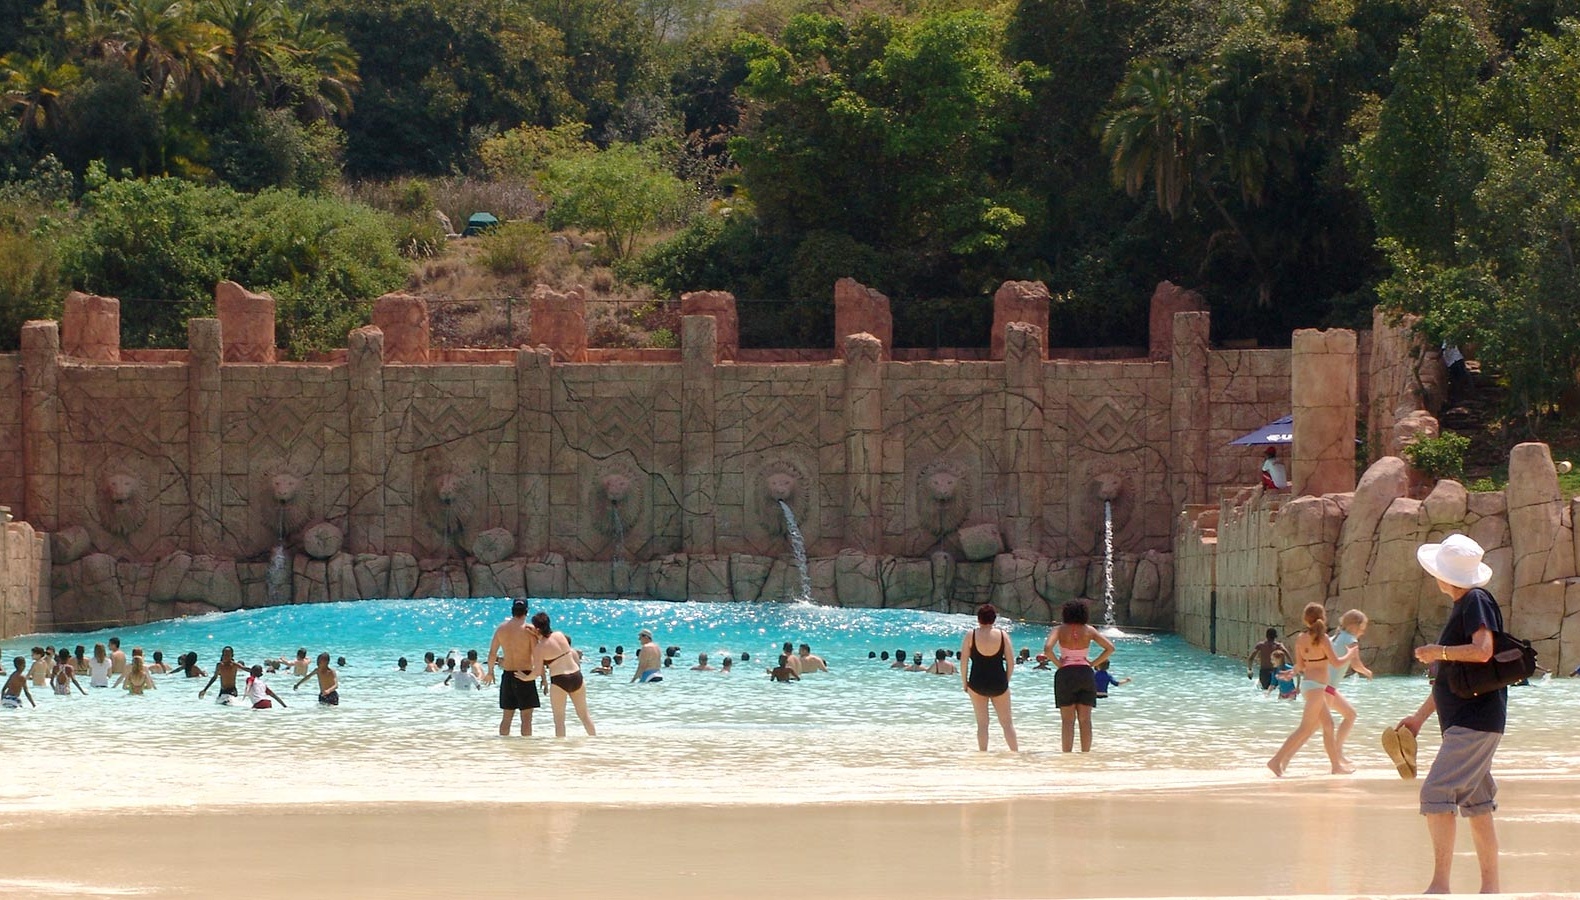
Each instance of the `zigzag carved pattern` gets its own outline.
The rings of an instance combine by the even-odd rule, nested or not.
[[[293,459],[305,449],[314,460],[322,455],[322,434],[317,417],[300,401],[283,398],[254,399],[249,401],[249,419],[252,424],[252,435],[249,447],[250,456],[254,459],[264,458],[284,460]]]
[[[577,408],[581,415],[581,432],[585,437],[585,451],[596,457],[606,457],[622,451],[629,452],[636,460],[645,461],[652,458],[651,403],[645,397],[602,398],[596,403],[578,404]]]
[[[908,458],[926,463],[939,456],[956,445],[962,436],[967,418],[961,411],[958,398],[913,392],[904,398]]]
[[[509,413],[489,409],[485,401],[471,400],[444,400],[436,403],[412,403],[409,416],[410,449],[415,451],[450,444],[469,436],[491,431],[502,426]]]
[[[1092,398],[1071,398],[1069,402],[1069,424],[1073,444],[1097,452],[1111,452],[1132,447],[1140,443],[1140,408],[1124,411],[1109,397]]]
[[[741,399],[744,450],[755,451],[793,444],[816,448],[819,422],[817,398],[809,396],[746,396]]]

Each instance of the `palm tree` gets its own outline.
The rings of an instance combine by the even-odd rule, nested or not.
[[[81,11],[67,13],[64,18],[66,36],[68,40],[84,58],[91,60],[124,60],[126,46],[121,25],[111,7],[96,0],[86,0]]]
[[[352,94],[360,85],[355,52],[342,37],[326,28],[319,17],[310,11],[304,10],[294,15],[289,14],[282,16],[281,48],[282,68],[297,68],[312,84],[299,86],[311,92],[300,100],[302,115],[310,121],[346,115],[352,110]]]
[[[1163,65],[1154,63],[1131,69],[1116,94],[1117,109],[1104,122],[1101,141],[1104,152],[1109,155],[1112,177],[1133,197],[1138,197],[1150,182],[1155,191],[1158,209],[1177,219],[1201,159],[1208,122],[1200,110],[1204,89],[1203,79],[1191,70],[1180,74]]]
[[[199,16],[217,29],[219,37],[218,54],[228,70],[224,76],[244,107],[253,105],[259,93],[270,93],[273,74],[269,62],[281,52],[280,36],[282,19],[280,6],[276,0],[205,0]]]
[[[21,125],[21,136],[24,142],[37,133],[47,130],[53,123],[59,99],[80,77],[80,70],[75,66],[46,55],[28,56],[13,53],[0,58],[0,81],[4,87],[3,99],[8,109],[17,112]]]
[[[1160,63],[1145,63],[1129,71],[1116,94],[1116,109],[1105,119],[1101,146],[1109,156],[1112,178],[1135,198],[1151,183],[1159,209],[1175,219],[1189,206],[1189,197],[1199,189],[1245,249],[1259,276],[1259,296],[1264,305],[1270,297],[1271,279],[1252,240],[1218,193],[1220,179],[1234,185],[1247,205],[1259,205],[1267,174],[1271,136],[1266,119],[1221,101],[1223,86],[1193,67],[1179,73]],[[1219,233],[1210,237],[1203,267],[1210,259]]]
[[[142,78],[149,92],[156,100],[162,99],[169,87],[185,85],[188,77],[188,62],[200,37],[184,0],[120,0],[113,14],[119,23],[124,44],[124,56],[132,70]]]

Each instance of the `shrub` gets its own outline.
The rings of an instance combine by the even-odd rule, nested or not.
[[[430,259],[439,255],[447,245],[448,237],[444,229],[433,214],[419,214],[391,217],[390,225],[398,252],[407,259],[420,260]]]
[[[35,232],[15,227],[0,220],[0,351],[17,350],[22,323],[30,319],[55,317],[58,313],[65,288],[60,269],[57,249],[53,241]],[[8,213],[0,219],[12,218]]]
[[[679,214],[688,196],[688,187],[662,167],[655,153],[638,145],[618,144],[594,154],[576,154],[551,161],[541,179],[544,191],[552,201],[547,217],[551,227],[573,226],[601,233],[612,260],[630,256],[638,234]]]
[[[407,267],[396,251],[395,239],[383,216],[366,207],[320,196],[306,196],[287,191],[269,189],[246,201],[239,227],[244,235],[232,268],[235,278],[253,289],[270,291],[280,303],[277,313],[280,340],[291,356],[298,358],[312,352],[344,346],[347,332],[368,322],[372,299],[398,287],[405,281]]]
[[[531,276],[536,272],[552,249],[552,238],[544,227],[535,222],[507,222],[479,238],[480,248],[477,261],[494,274],[500,276]]]
[[[744,296],[741,273],[750,271],[760,252],[755,219],[748,215],[704,215],[696,218],[672,238],[655,246],[639,257],[617,266],[616,270],[628,281],[649,284],[663,294],[674,297],[684,292],[699,290],[728,290]]]
[[[347,331],[366,322],[370,300],[403,284],[407,269],[383,216],[368,207],[332,198],[271,189],[248,199],[225,186],[205,187],[171,178],[117,181],[105,179],[101,168],[90,172],[88,193],[83,198],[83,221],[66,247],[66,272],[73,283],[85,290],[122,298],[123,343],[128,346],[184,346],[188,317],[211,314],[213,285],[227,279],[276,296],[279,335],[288,354],[298,358],[313,351],[343,346]]]
[[[1490,477],[1482,477],[1474,480],[1467,486],[1467,490],[1471,492],[1493,492],[1501,489],[1500,485]]]
[[[322,191],[338,177],[344,149],[344,136],[336,127],[320,122],[303,125],[288,110],[264,110],[231,123],[213,140],[210,161],[216,174],[227,183],[245,192],[271,187],[292,187],[307,191]]]
[[[1403,448],[1403,453],[1412,466],[1434,479],[1463,477],[1464,455],[1471,443],[1468,437],[1450,432],[1445,432],[1436,437],[1421,438]]]
[[[214,284],[231,276],[232,263],[238,256],[242,198],[228,187],[206,187],[177,179],[107,180],[102,165],[92,165],[88,177],[88,191],[82,199],[82,222],[64,248],[65,270],[72,284],[88,292],[120,297],[123,343],[130,347],[184,347],[187,318],[209,313]]]
[[[584,141],[588,126],[578,121],[551,128],[524,125],[490,138],[482,143],[479,152],[486,170],[492,177],[526,180],[538,177],[553,160],[593,151],[594,146]]]

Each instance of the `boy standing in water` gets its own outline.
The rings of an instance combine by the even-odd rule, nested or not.
[[[293,690],[297,689],[312,676],[317,676],[320,690],[318,699],[319,705],[330,706],[338,706],[339,701],[338,692],[338,679],[336,671],[329,665],[330,655],[325,652],[318,655],[316,668],[305,675],[293,686]]]
[[[19,656],[13,659],[14,670],[9,676],[0,692],[0,708],[21,708],[21,698],[25,696],[31,706],[36,708],[36,704],[27,685],[27,679],[24,673],[25,659]]]
[[[275,701],[283,708],[287,707],[282,699],[270,688],[263,681],[263,665],[253,665],[250,670],[250,675],[245,682],[245,696],[253,709],[270,709]]]

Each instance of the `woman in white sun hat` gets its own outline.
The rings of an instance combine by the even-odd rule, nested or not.
[[[1417,735],[1427,719],[1436,712],[1442,732],[1441,747],[1420,790],[1420,806],[1433,846],[1433,876],[1426,893],[1449,893],[1457,811],[1470,824],[1480,870],[1480,890],[1484,893],[1499,893],[1498,845],[1493,822],[1497,786],[1491,775],[1493,757],[1505,729],[1507,692],[1505,688],[1465,700],[1448,689],[1446,678],[1437,677],[1430,694],[1417,711],[1399,723],[1411,735]],[[1493,573],[1483,561],[1484,549],[1471,538],[1456,533],[1439,542],[1418,547],[1418,562],[1454,604],[1437,642],[1415,648],[1415,659],[1434,668],[1444,662],[1482,663],[1493,655],[1493,633],[1504,628],[1499,604],[1485,588]],[[1413,771],[1413,759],[1396,759],[1403,775]]]

